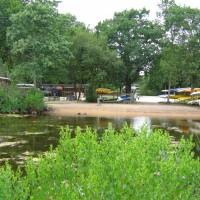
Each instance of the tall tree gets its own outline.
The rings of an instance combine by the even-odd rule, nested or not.
[[[200,87],[200,77],[199,73],[200,69],[200,52],[199,48],[200,44],[200,27],[199,23],[200,19],[200,10],[187,7],[183,7],[176,5],[174,0],[162,0],[160,5],[161,11],[159,16],[162,18],[161,22],[165,30],[165,34],[162,45],[160,60],[156,66],[150,71],[149,75],[150,76],[146,78],[148,86],[152,89],[156,86],[158,90],[165,85],[172,85],[175,87]],[[158,75],[159,73],[162,78],[163,77],[161,81]],[[155,84],[148,84],[154,80]]]
[[[186,81],[183,82],[187,85],[193,86],[200,83],[198,83],[200,66],[200,53],[199,49],[200,43],[200,24],[199,26],[200,18],[200,9],[195,9],[188,7],[183,7],[173,4],[167,9],[165,17],[165,23],[166,35],[167,43],[173,45],[178,46],[176,47],[183,50],[178,52],[185,56],[179,62],[180,65],[181,63],[180,70]],[[176,54],[178,58],[181,55]]]
[[[61,33],[61,29],[57,29],[58,15],[55,1],[48,1],[36,0],[26,5],[24,9],[11,17],[11,25],[8,31],[7,36],[11,48],[11,52],[13,56],[14,64],[13,75],[19,79],[32,81],[35,85],[45,79],[44,78],[45,74],[54,73],[56,69],[64,66],[69,59],[70,54],[69,49],[69,44],[66,39]]]
[[[11,25],[10,17],[14,14],[23,9],[23,5],[21,0],[0,0],[0,58],[4,64],[4,66],[7,62],[8,64],[11,62],[10,57],[10,50],[6,41],[6,35],[8,27]],[[2,66],[1,64],[0,68]]]
[[[57,17],[56,21],[56,25],[55,29],[59,30],[59,34],[64,38],[64,40],[69,42],[69,45],[68,45],[71,52],[71,48],[73,45],[73,38],[77,31],[78,32],[80,30],[86,30],[85,25],[77,21],[76,17],[75,17],[70,14],[59,14]],[[63,64],[58,67],[55,68],[47,71],[44,75],[43,82],[50,83],[69,83],[71,79],[71,75],[69,75],[68,71],[72,70],[70,69],[69,68],[69,59],[67,59],[67,57],[62,55],[63,57],[59,60],[61,61],[62,59],[63,63]]]
[[[162,35],[162,31],[160,26],[156,23],[150,22],[147,18],[149,13],[150,12],[144,9],[142,10],[131,10],[127,11],[127,10],[120,13],[116,13],[112,20],[107,20],[102,23],[99,23],[97,27],[97,34],[103,34],[107,36],[108,44],[111,49],[115,49],[117,52],[119,57],[122,59],[124,66],[125,79],[123,81],[126,87],[126,92],[130,93],[131,89],[131,85],[133,82],[138,80],[140,71],[150,68],[154,60],[156,55],[159,54],[159,42]]]
[[[76,32],[73,38],[72,43],[71,49],[73,56],[70,60],[69,67],[69,73],[71,78],[71,82],[75,84],[79,83],[80,84],[90,84],[94,87],[101,87],[108,83],[112,84],[116,83],[114,79],[117,79],[120,68],[121,63],[117,57],[116,53],[110,50],[107,46],[105,40],[101,38],[97,38],[95,34],[91,32],[79,29]]]

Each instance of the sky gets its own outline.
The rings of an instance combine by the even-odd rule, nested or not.
[[[97,23],[106,19],[111,19],[113,16],[115,12],[120,12],[126,9],[141,9],[145,7],[146,9],[150,10],[150,18],[155,20],[156,15],[157,10],[158,12],[158,6],[157,6],[160,2],[160,0],[62,0],[58,8],[60,13],[69,13],[75,16],[76,16],[77,20],[83,22],[88,26],[93,29]],[[194,8],[200,8],[200,0],[176,0],[176,4],[184,6],[182,5],[190,6]]]

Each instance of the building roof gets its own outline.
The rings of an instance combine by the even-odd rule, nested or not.
[[[6,77],[1,77],[0,75],[0,80],[4,80],[11,81],[11,79]]]

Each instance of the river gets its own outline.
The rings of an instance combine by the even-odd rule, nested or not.
[[[200,146],[200,120],[183,119],[155,118],[144,117],[124,118],[110,118],[88,117],[83,116],[69,117],[40,116],[38,117],[0,116],[0,165],[2,165],[7,161],[15,167],[21,165],[23,165],[25,160],[26,160],[31,156],[36,157],[40,154],[47,152],[51,145],[53,148],[57,145],[59,138],[59,130],[61,126],[68,126],[73,129],[77,126],[79,126],[84,129],[86,126],[90,126],[100,131],[107,127],[109,123],[112,123],[113,127],[117,129],[121,128],[125,122],[134,129],[138,130],[145,124],[147,129],[150,131],[151,129],[160,128],[168,131],[173,138],[177,141],[182,137],[188,138],[192,133],[194,136],[193,138],[196,144],[195,151],[197,155],[199,155],[200,149],[199,144]]]

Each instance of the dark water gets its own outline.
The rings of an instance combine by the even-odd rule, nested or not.
[[[51,144],[54,148],[57,145],[59,137],[59,130],[61,126],[70,126],[72,129],[79,125],[82,128],[89,126],[96,128],[101,131],[102,129],[107,127],[109,123],[112,123],[114,128],[120,129],[126,121],[129,125],[135,129],[140,129],[143,125],[145,123],[148,129],[157,128],[161,128],[169,131],[169,133],[173,136],[175,140],[179,140],[182,136],[189,137],[192,133],[194,136],[194,140],[196,143],[195,153],[199,154],[200,150],[199,144],[200,130],[200,120],[180,119],[165,119],[167,118],[157,119],[145,117],[137,117],[130,119],[120,118],[112,119],[108,118],[88,117],[54,117],[50,116],[30,117],[10,117],[0,116],[0,163],[1,165],[8,161],[14,166],[22,165],[26,159],[31,156],[37,157],[37,155],[46,151],[50,148]]]

